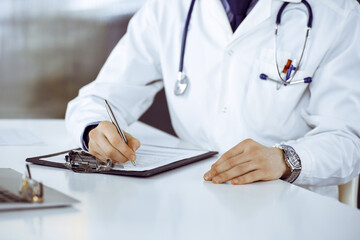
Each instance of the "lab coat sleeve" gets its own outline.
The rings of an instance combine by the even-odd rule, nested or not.
[[[310,85],[310,98],[309,105],[302,111],[302,116],[306,122],[312,129],[303,138],[293,141],[286,142],[286,144],[293,146],[300,157],[302,162],[302,170],[300,176],[294,183],[300,185],[315,185],[319,186],[336,185],[346,183],[359,174],[360,164],[360,68],[360,17],[359,8],[355,8],[344,20],[342,29],[338,34],[338,38],[334,42],[317,70],[313,81]]]
[[[155,5],[156,1],[150,0],[134,15],[129,24],[127,32],[114,49],[100,72],[96,80],[80,89],[79,94],[76,98],[69,102],[66,113],[65,121],[69,133],[78,144],[81,145],[81,136],[87,124],[91,122],[110,120],[106,111],[103,99],[107,99],[111,105],[115,116],[121,127],[125,128],[140,117],[152,103],[154,96],[163,86],[162,81],[155,81],[162,78],[159,60],[158,49],[159,46],[156,19],[157,14]]]

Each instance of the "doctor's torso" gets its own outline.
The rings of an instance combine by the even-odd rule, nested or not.
[[[355,121],[352,115],[355,98],[348,98],[349,86],[353,84],[356,73],[352,65],[357,63],[358,55],[353,34],[358,29],[353,29],[349,22],[358,21],[359,9],[358,3],[353,0],[330,1],[320,0],[309,0],[313,13],[313,25],[302,62],[294,80],[312,77],[313,81],[309,84],[304,83],[282,87],[278,90],[275,82],[261,80],[259,76],[263,73],[278,80],[274,57],[275,22],[278,11],[284,2],[279,0],[259,0],[255,6],[233,34],[228,17],[220,0],[196,0],[188,30],[184,61],[184,71],[189,80],[189,86],[184,95],[175,96],[174,91],[178,73],[181,45],[186,18],[191,0],[148,0],[142,8],[131,20],[126,34],[112,52],[96,80],[80,90],[79,97],[70,103],[67,115],[74,117],[67,122],[75,123],[72,119],[80,122],[73,136],[80,136],[86,123],[107,119],[101,99],[107,99],[116,107],[114,111],[122,125],[131,124],[149,107],[155,94],[164,85],[173,127],[180,138],[203,147],[224,152],[248,137],[267,146],[284,141],[297,140],[304,137],[311,130],[318,129],[313,134],[338,128],[334,124],[338,114],[344,116],[349,115],[349,122]],[[308,14],[306,7],[297,0],[292,0],[282,15],[277,47],[277,63],[281,72],[288,60],[299,61],[303,47],[307,28]],[[351,64],[347,64],[342,55],[344,51]],[[154,83],[158,78],[163,81]]]
[[[185,53],[184,70],[190,82],[189,87],[183,96],[175,96],[173,92],[177,73],[183,29],[190,1],[171,0],[166,2],[162,1],[162,6],[157,8],[160,64],[173,126],[179,137],[191,142],[217,149],[224,150],[229,148],[246,138],[251,138],[264,144],[270,145],[286,140],[299,138],[311,129],[302,118],[302,112],[306,110],[310,95],[308,84],[300,84],[282,87],[278,91],[274,82],[261,80],[258,75],[265,73],[273,78],[277,78],[274,57],[274,32],[276,15],[283,1],[260,0],[233,34],[225,10],[219,0],[202,0],[196,1],[189,27]],[[320,4],[310,0],[314,14],[314,24],[309,45],[306,50],[301,68],[295,78],[314,77],[314,83],[332,80],[316,78],[316,70],[330,45],[336,33],[330,30],[337,27],[337,22],[332,22],[331,11],[319,11]],[[280,72],[288,59],[299,60],[305,39],[308,14],[303,4],[290,4],[284,12],[278,39],[277,56]],[[326,22],[322,19],[326,13]]]

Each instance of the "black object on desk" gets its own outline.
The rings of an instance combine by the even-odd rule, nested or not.
[[[166,160],[145,166],[141,166],[142,161],[140,159],[138,166],[132,166],[128,163],[123,164],[114,164],[110,161],[102,162],[95,157],[86,152],[85,152],[80,149],[75,149],[57,153],[46,155],[28,158],[25,160],[28,162],[40,165],[74,170],[74,172],[87,173],[99,173],[117,175],[143,177],[147,177],[151,176],[174,169],[211,157],[217,154],[219,152],[211,151],[182,149],[148,145],[143,145],[142,148],[147,150],[144,151],[155,153],[159,151],[159,155],[164,152],[170,156],[171,155],[176,156],[172,159],[161,156]],[[147,157],[146,154],[143,159],[151,158],[156,160],[156,157],[152,156]],[[187,157],[179,159],[182,155]],[[179,152],[184,155],[178,154]]]

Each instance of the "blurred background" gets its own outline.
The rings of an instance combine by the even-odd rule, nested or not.
[[[0,118],[63,118],[67,102],[77,95],[78,88],[93,80],[96,76],[111,50],[125,32],[130,17],[140,7],[144,0],[104,0],[100,1],[92,0],[0,0],[0,77],[1,81],[0,96]]]
[[[112,49],[126,31],[128,22],[132,15],[141,7],[145,0],[42,0],[0,0],[0,118],[64,118],[67,102],[76,96],[80,87],[94,80]],[[173,134],[166,112],[166,105],[161,104],[152,108],[150,112],[143,116],[142,120]],[[166,118],[160,122],[154,121],[153,116],[161,114],[165,117],[157,116],[158,119]],[[162,92],[156,97],[164,102],[164,93]]]

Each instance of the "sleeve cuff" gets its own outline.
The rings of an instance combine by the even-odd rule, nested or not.
[[[83,150],[88,151],[88,135],[90,131],[98,125],[101,121],[98,121],[94,122],[88,123],[84,129],[84,130],[81,135],[80,139]]]

